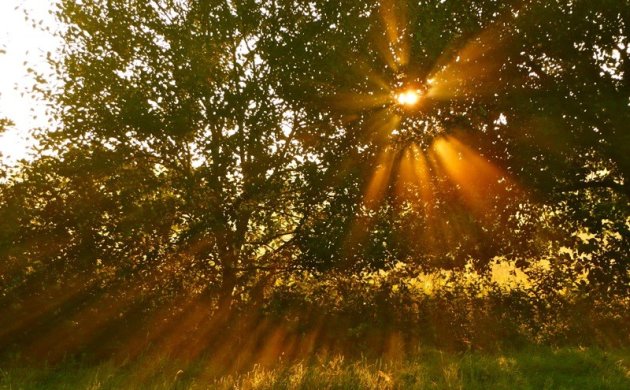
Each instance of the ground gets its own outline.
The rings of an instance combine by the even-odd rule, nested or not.
[[[391,360],[363,358],[352,360],[337,356],[316,356],[311,361],[289,362],[278,361],[273,367],[254,366],[242,372],[221,373],[214,367],[209,367],[201,360],[186,364],[165,358],[147,357],[129,362],[105,362],[89,364],[75,360],[51,367],[32,362],[25,364],[17,357],[0,365],[0,389],[233,389],[428,389],[630,389],[630,350],[605,350],[589,348],[566,348],[530,347],[516,351],[490,352],[446,352],[433,349],[422,349],[415,356]]]

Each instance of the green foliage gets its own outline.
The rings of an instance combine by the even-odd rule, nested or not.
[[[451,347],[513,345],[529,342],[606,344],[625,343],[630,297],[630,155],[628,133],[630,92],[629,5],[622,1],[390,1],[316,1],[61,0],[56,10],[65,44],[58,55],[49,57],[62,87],[44,92],[51,100],[52,127],[37,136],[42,149],[35,160],[21,162],[17,170],[0,169],[0,346],[24,347],[66,339],[48,352],[56,356],[88,350],[103,340],[131,343],[143,331],[148,345],[186,328],[186,341],[197,346],[219,331],[253,330],[246,321],[264,319],[290,324],[289,334],[302,335],[324,321],[326,337],[367,350],[396,333],[410,345],[422,341]],[[504,261],[526,276],[529,284],[506,289],[491,280],[492,264]],[[395,93],[409,85],[417,85],[425,99],[415,111],[396,104]],[[405,182],[405,167],[416,150],[429,167],[420,180]],[[421,277],[437,277],[442,285],[428,293],[415,285]],[[440,143],[451,151],[448,160],[438,149]]]
[[[595,345],[618,346],[627,344],[630,331],[626,300],[620,299],[618,295],[602,297],[584,289],[584,283],[575,282],[571,287],[565,284],[571,275],[551,273],[546,266],[538,266],[535,272],[532,268],[530,277],[513,277],[514,283],[499,281],[474,271],[471,264],[463,271],[444,271],[436,273],[424,273],[400,265],[390,270],[358,275],[316,275],[308,274],[277,282],[265,308],[266,316],[277,317],[276,322],[305,335],[315,331],[321,336],[320,344],[329,341],[342,353],[388,354],[392,337],[398,338],[398,352],[413,350],[418,345],[435,345],[443,348],[459,350],[471,348],[485,350],[505,348],[518,348],[533,343],[557,345]]]

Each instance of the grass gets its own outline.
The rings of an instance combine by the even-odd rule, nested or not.
[[[15,359],[0,365],[0,389],[232,389],[471,389],[630,389],[630,350],[605,351],[597,349],[533,347],[518,351],[497,353],[470,352],[466,353],[449,353],[436,350],[425,350],[412,357],[397,360],[367,359],[349,360],[339,356],[314,358],[310,361],[288,363],[280,360],[272,368],[256,365],[242,372],[221,375],[202,360],[187,365],[166,359],[147,358],[125,363],[104,362],[97,365],[68,361],[54,367],[35,367],[21,364]]]

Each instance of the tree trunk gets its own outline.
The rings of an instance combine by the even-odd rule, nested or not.
[[[220,316],[226,316],[230,313],[232,306],[233,296],[233,292],[237,282],[236,273],[233,266],[231,261],[225,264],[222,274],[222,281],[217,310],[217,314]]]

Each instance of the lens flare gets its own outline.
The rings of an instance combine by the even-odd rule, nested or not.
[[[399,93],[396,97],[397,102],[401,105],[410,107],[416,105],[420,99],[421,96],[419,92],[415,90],[406,90],[406,91]]]

